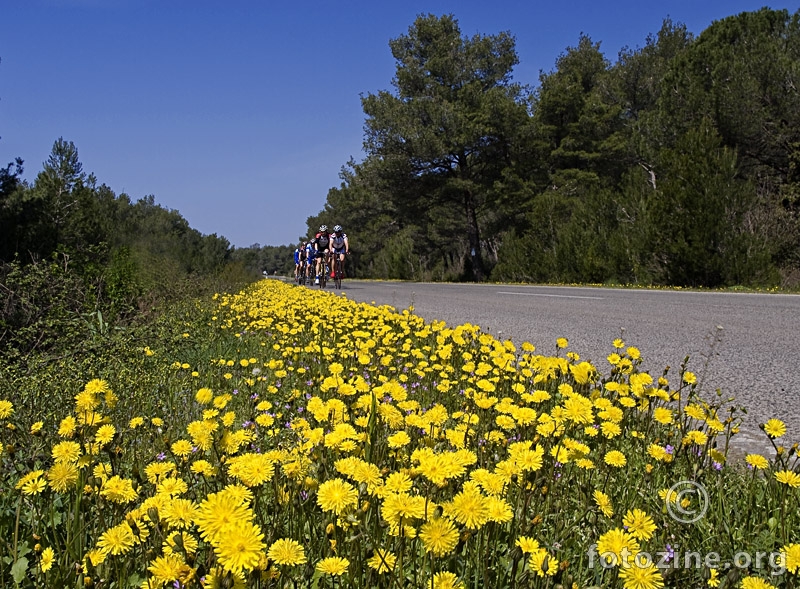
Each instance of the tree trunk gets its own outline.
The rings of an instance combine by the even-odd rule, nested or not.
[[[464,199],[469,247],[469,253],[471,262],[472,278],[474,282],[482,282],[484,278],[483,264],[481,252],[479,227],[472,192],[471,190],[467,189],[464,194]]]

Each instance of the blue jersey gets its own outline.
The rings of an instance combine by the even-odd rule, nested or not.
[[[294,260],[295,264],[299,264],[299,263],[301,259],[300,255],[301,251],[299,247],[294,250]]]

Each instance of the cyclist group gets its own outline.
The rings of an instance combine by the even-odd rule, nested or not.
[[[308,241],[303,241],[299,244],[294,253],[295,267],[295,281],[304,284],[307,280],[310,285],[312,276],[314,277],[314,284],[324,286],[327,278],[327,272],[330,268],[330,278],[340,281],[344,274],[345,256],[350,253],[348,237],[340,225],[335,225],[332,232],[328,231],[327,225],[321,225],[315,236]]]

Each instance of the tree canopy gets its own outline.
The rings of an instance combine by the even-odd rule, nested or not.
[[[594,40],[583,34],[559,56],[552,71],[542,72],[534,90],[512,78],[518,59],[511,32],[464,37],[454,16],[419,15],[405,34],[389,41],[396,68],[390,89],[364,95],[364,160],[348,162],[341,172],[342,184],[330,190],[323,211],[309,218],[309,230],[332,217],[348,224],[359,273],[366,276],[444,280],[485,279],[560,282],[601,282],[692,286],[769,285],[798,286],[800,279],[800,14],[766,8],[717,20],[696,37],[670,19],[638,49],[623,48],[612,63]]]

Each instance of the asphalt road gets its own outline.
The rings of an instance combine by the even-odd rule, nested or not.
[[[414,312],[427,320],[443,320],[452,326],[469,322],[500,339],[511,339],[518,347],[524,340],[534,344],[540,353],[554,353],[556,338],[567,337],[570,350],[607,372],[607,356],[614,351],[612,341],[620,336],[626,344],[641,349],[644,367],[656,378],[670,365],[669,377],[675,383],[681,363],[689,356],[688,369],[697,374],[704,395],[713,395],[717,389],[749,410],[736,446],[738,450],[767,452],[770,447],[758,425],[775,416],[787,424],[787,435],[780,441],[787,446],[800,441],[800,295],[612,289],[606,288],[380,282],[346,280],[342,290],[350,300],[390,305],[400,310],[414,306]]]

